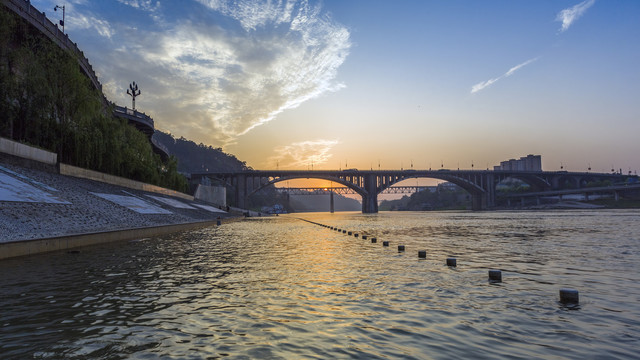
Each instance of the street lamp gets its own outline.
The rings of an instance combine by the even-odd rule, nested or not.
[[[59,22],[62,27],[63,35],[65,32],[64,28],[65,24],[65,5],[61,6],[57,5],[54,7],[54,11],[57,11],[58,8],[62,9],[63,15],[63,19],[59,21]]]
[[[131,96],[132,98],[132,109],[135,110],[135,98],[141,94],[141,92],[138,88],[137,83],[136,85],[135,81],[131,83],[128,90],[127,89],[127,94]]]

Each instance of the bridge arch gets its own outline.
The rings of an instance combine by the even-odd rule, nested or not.
[[[457,185],[471,195],[472,201],[472,208],[475,210],[479,210],[487,207],[487,190],[482,186],[485,185],[481,179],[474,177],[457,176],[446,171],[437,171],[424,174],[418,172],[396,177],[390,181],[382,184],[378,186],[376,197],[385,190],[400,182],[411,179],[425,178],[443,180]],[[492,185],[488,189],[493,189],[496,187]]]
[[[300,175],[298,176],[292,175],[294,176],[286,176],[274,178],[265,183],[261,184],[260,186],[255,188],[247,193],[247,196],[250,196],[267,187],[274,184],[285,181],[299,179],[315,179],[331,181],[338,183],[347,187],[354,190],[358,194],[362,196],[366,196],[367,194],[366,190],[349,182],[336,177],[319,175],[315,175],[312,177]]]
[[[454,184],[460,187],[468,192],[472,195],[484,193],[484,189],[476,184],[465,179],[454,176],[450,176],[444,175],[440,176],[436,175],[423,175],[417,174],[413,176],[406,176],[397,178],[397,180],[379,187],[378,194],[392,186],[404,181],[412,179],[432,179],[443,180]]]

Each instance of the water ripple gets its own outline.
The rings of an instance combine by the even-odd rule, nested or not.
[[[638,237],[640,230],[639,211],[476,213],[465,212],[376,214],[304,214],[311,221],[379,237],[376,244],[287,216],[257,219],[155,239],[90,247],[77,254],[58,253],[0,262],[0,315],[0,354],[7,359],[38,358],[269,358],[274,359],[307,358],[408,359],[493,358],[635,358],[640,342],[640,293]],[[572,287],[580,290],[581,303],[577,308],[558,303],[558,288]],[[503,283],[489,283],[487,269],[502,269]],[[452,255],[459,259],[457,268],[446,267],[444,260]],[[427,250],[427,258],[419,261],[417,250]],[[406,245],[406,252],[396,251],[399,244]],[[382,247],[382,241],[391,241],[389,248]]]

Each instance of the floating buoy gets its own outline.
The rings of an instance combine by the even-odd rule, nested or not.
[[[342,230],[343,233],[347,233],[347,231],[346,230]]]
[[[398,245],[398,251],[400,252],[404,252],[405,250],[405,245]]]
[[[346,234],[351,235],[352,235],[352,232],[350,231]]]
[[[502,280],[502,274],[500,270],[489,270],[489,280],[495,282],[501,282]]]
[[[567,288],[563,288],[559,290],[560,300],[560,302],[564,304],[579,304],[579,294],[578,290]]]
[[[362,238],[363,240],[367,240],[367,235],[363,235]]]
[[[355,233],[354,236],[355,237],[357,238],[359,235],[358,233]]]
[[[426,259],[426,250],[419,250],[418,252],[418,256],[419,258],[423,258]]]
[[[389,245],[389,241],[383,241],[383,246],[388,247]],[[374,239],[373,237],[372,242],[374,242],[375,238]]]
[[[447,258],[446,261],[446,265],[451,267],[455,267],[457,266],[456,262],[456,258]]]
[[[375,237],[371,239],[371,243],[376,243],[377,241],[377,237],[376,239]]]

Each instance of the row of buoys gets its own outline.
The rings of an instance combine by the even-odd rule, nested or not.
[[[567,288],[563,288],[559,290],[560,302],[566,305],[579,305],[579,294],[578,290]],[[350,236],[352,235],[357,238],[359,237],[359,233],[315,222],[304,219],[299,219],[301,220],[339,232],[345,233]],[[498,283],[502,282],[502,270],[492,269],[488,271],[489,283]],[[446,258],[446,266],[453,267],[457,267],[457,259],[453,257]],[[427,259],[427,250],[418,250],[418,259]],[[406,250],[405,245],[397,245],[398,252],[405,252]],[[389,247],[389,241],[383,241],[382,243],[383,247]],[[371,237],[371,243],[377,243],[377,237]],[[368,239],[368,235],[363,235],[360,237],[364,240]]]

